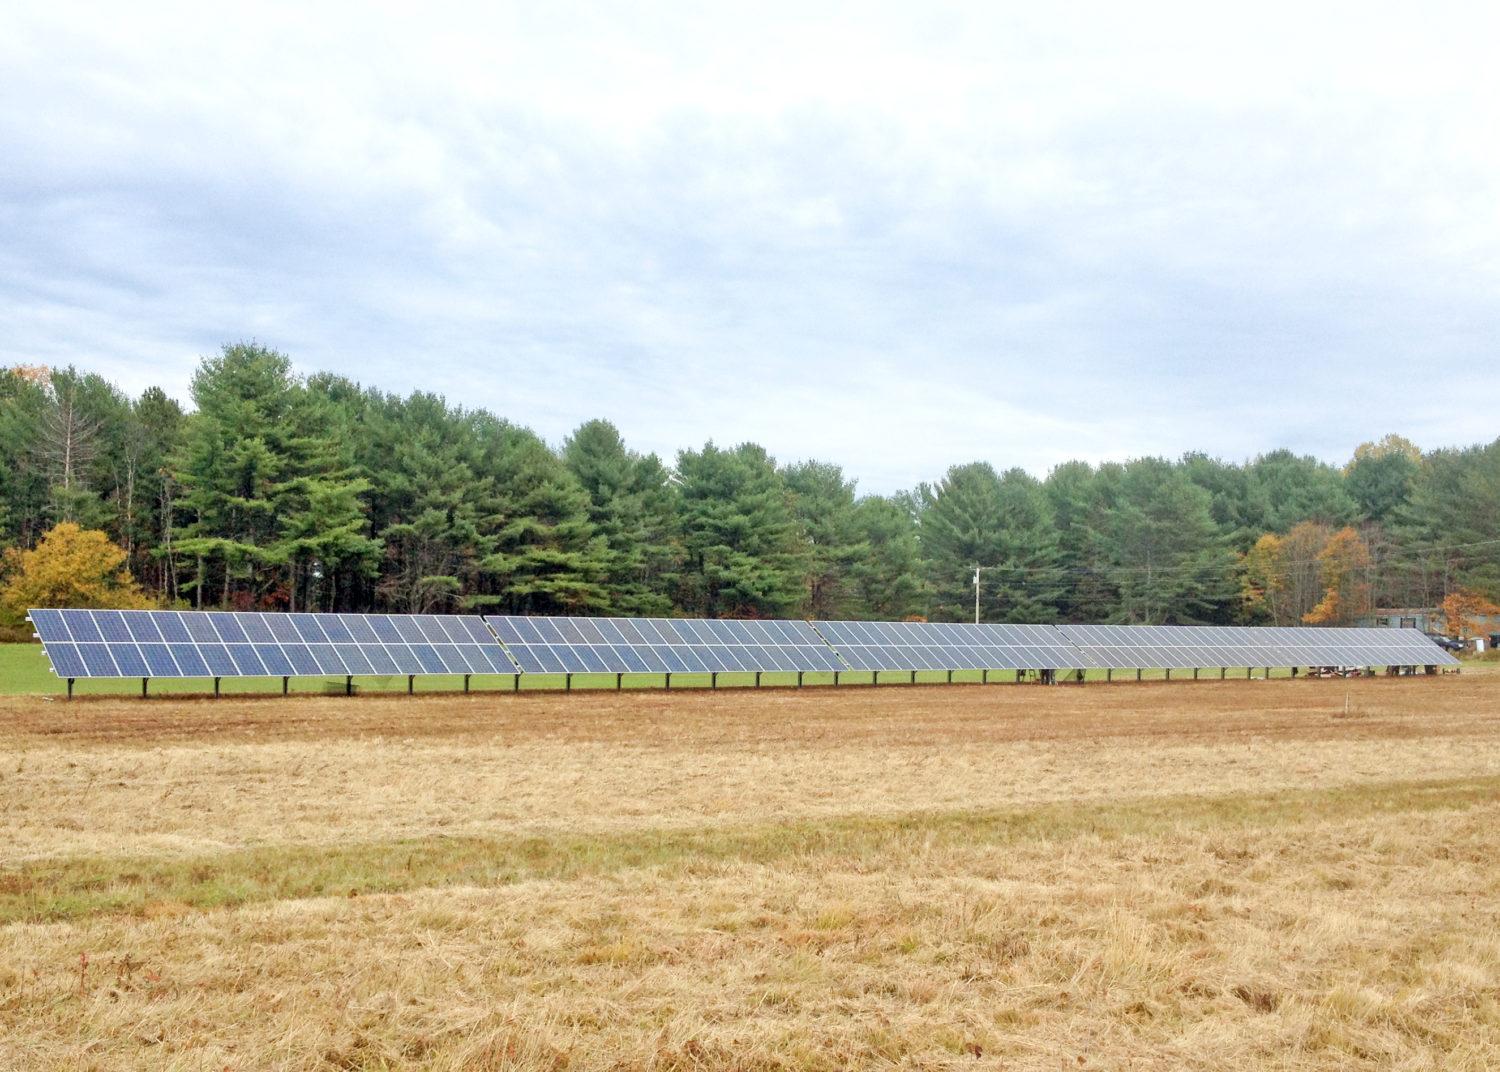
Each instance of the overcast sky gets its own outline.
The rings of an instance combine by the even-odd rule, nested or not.
[[[155,383],[184,399],[194,363],[226,342],[252,338],[290,354],[301,371],[333,370],[396,393],[427,388],[531,426],[555,444],[585,418],[608,417],[643,451],[757,440],[784,462],[813,456],[842,463],[865,491],[893,491],[977,458],[1042,474],[1058,461],[1206,451],[1237,461],[1282,445],[1341,463],[1360,441],[1399,431],[1428,447],[1493,439],[1500,431],[1500,25],[1478,5],[1406,5],[1410,18],[1383,17],[1370,4],[1146,5],[785,5],[478,5],[246,5],[232,18],[204,6],[8,4],[0,15],[0,363],[78,364],[136,391]]]

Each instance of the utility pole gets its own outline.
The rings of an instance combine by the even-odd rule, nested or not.
[[[976,625],[980,624],[980,589],[981,567],[976,565],[974,572],[975,606],[975,617],[974,621]]]

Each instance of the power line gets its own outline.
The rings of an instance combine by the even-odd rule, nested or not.
[[[1096,566],[1027,566],[1016,564],[989,564],[973,567],[987,572],[1000,571],[1031,574],[1067,574],[1095,576],[1114,573],[1160,574],[1201,572],[1220,569],[1227,563],[1207,562],[1190,565],[1134,566],[1115,565]],[[1378,563],[1384,565],[1401,562],[1402,556],[1427,556],[1476,547],[1500,545],[1500,538],[1449,545],[1435,545],[1424,548],[1399,548],[1395,554],[1383,556]],[[1279,562],[1281,571],[1301,566],[1321,566],[1322,559],[1315,557]]]

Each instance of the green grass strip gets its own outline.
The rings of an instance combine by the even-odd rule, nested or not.
[[[1500,777],[1386,784],[1220,797],[1178,796],[1115,802],[1065,802],[1022,809],[914,813],[893,817],[858,817],[724,828],[478,838],[437,836],[356,844],[267,846],[194,857],[84,857],[37,861],[0,871],[0,923],[70,919],[100,914],[141,914],[163,904],[204,909],[283,899],[390,892],[455,885],[496,886],[536,879],[570,880],[648,867],[675,870],[732,861],[763,864],[817,857],[820,867],[836,866],[839,859],[872,861],[944,848],[1095,836],[1103,838],[1221,829],[1261,828],[1476,807],[1500,802]]]

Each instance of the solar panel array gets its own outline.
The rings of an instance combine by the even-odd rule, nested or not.
[[[69,678],[100,677],[244,677],[469,674],[515,674],[515,668],[479,616],[325,614],[85,610],[32,610],[30,617],[58,676]]]
[[[1417,629],[1373,628],[1061,625],[1055,628],[1076,648],[1094,660],[1090,666],[1120,668],[1169,668],[1266,666],[1366,666],[1455,664],[1457,660]]]
[[[893,622],[817,621],[812,625],[852,669],[873,671],[973,669],[1073,669],[1094,666],[1051,626]]]
[[[969,625],[940,623],[534,617],[81,610],[34,610],[29,614],[56,673],[65,678],[106,678],[628,673],[879,671],[1296,666],[1409,666],[1454,664],[1458,661],[1417,630],[1297,627]]]
[[[526,673],[645,672],[652,673],[766,671],[841,671],[847,669],[807,622],[791,620],[556,618],[516,616],[489,616],[485,618],[521,668]]]

